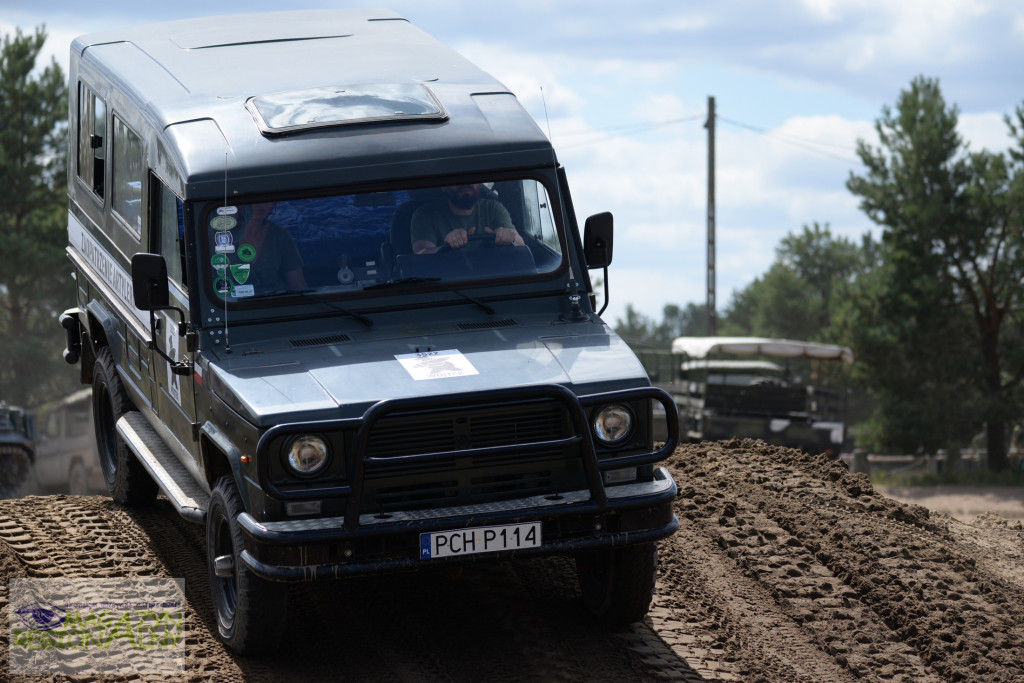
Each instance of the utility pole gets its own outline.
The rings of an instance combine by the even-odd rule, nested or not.
[[[707,334],[714,337],[717,333],[715,254],[715,111],[715,100],[714,96],[708,96],[708,116],[705,126],[708,131],[708,163],[707,242]]]

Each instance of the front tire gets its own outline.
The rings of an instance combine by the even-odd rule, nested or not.
[[[211,594],[219,636],[231,649],[240,654],[270,653],[278,648],[283,629],[287,604],[285,585],[266,581],[252,573],[241,561],[241,552],[244,548],[243,532],[237,523],[237,517],[244,509],[233,478],[224,475],[215,483],[206,517],[206,545]]]
[[[584,602],[591,613],[614,626],[625,626],[642,620],[648,612],[654,591],[657,567],[657,544],[649,543],[619,548],[582,553],[576,557],[577,576]]]
[[[141,506],[154,503],[158,488],[143,466],[127,446],[116,430],[116,421],[126,413],[135,410],[117,373],[112,353],[108,347],[104,347],[98,352],[93,375],[93,390],[92,395],[95,433],[100,463],[108,490],[116,503],[131,506]]]

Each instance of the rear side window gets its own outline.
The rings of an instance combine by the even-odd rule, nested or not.
[[[80,82],[78,104],[78,142],[77,175],[94,194],[101,198],[104,197],[104,178],[107,142],[106,137],[106,104],[86,85]]]
[[[119,119],[115,115],[113,123],[114,138],[113,143],[112,188],[111,199],[114,210],[137,236],[141,236],[142,225],[141,216],[143,159],[141,139]]]

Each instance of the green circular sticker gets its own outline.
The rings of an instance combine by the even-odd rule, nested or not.
[[[219,277],[214,282],[214,289],[220,296],[225,297],[230,296],[231,285],[230,281],[225,277]]]
[[[210,223],[210,227],[218,231],[225,231],[230,230],[237,225],[237,221],[234,217],[225,215],[217,216],[211,219]]]
[[[229,264],[229,260],[227,254],[216,254],[211,258],[211,263],[214,267],[219,269],[227,267]]]
[[[256,248],[252,245],[247,243],[239,246],[237,252],[238,257],[244,262],[252,262],[256,257]]]

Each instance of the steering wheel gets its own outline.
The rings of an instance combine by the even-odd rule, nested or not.
[[[485,242],[484,248],[490,248],[498,246],[496,242],[496,237],[497,233],[489,233],[483,232],[466,236],[468,240],[467,244],[475,242]],[[434,254],[446,252],[452,249],[446,241]],[[514,246],[511,244],[505,244],[500,247],[509,247]]]

